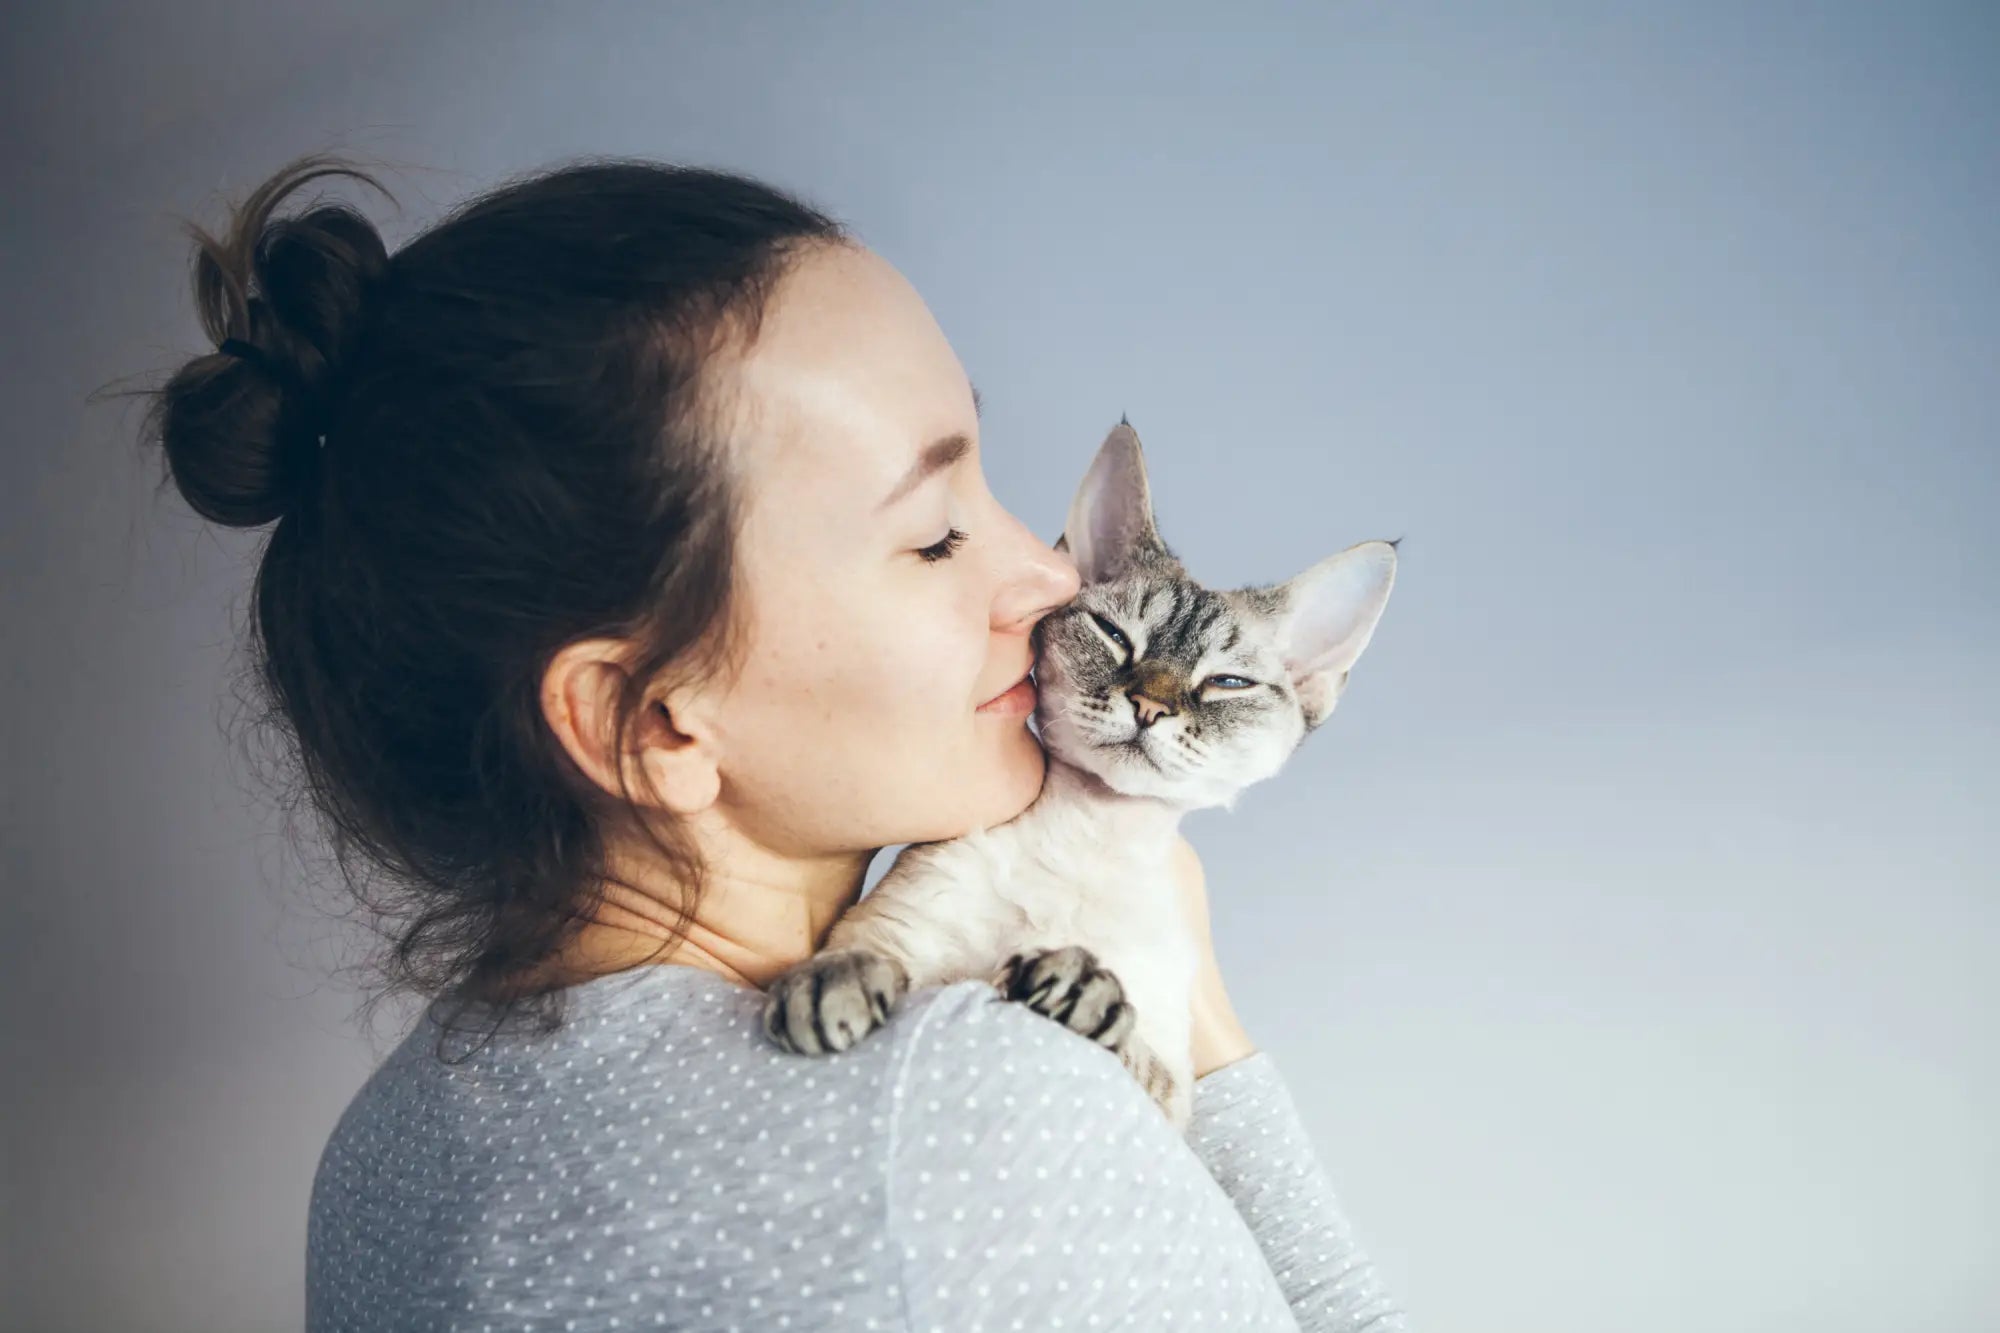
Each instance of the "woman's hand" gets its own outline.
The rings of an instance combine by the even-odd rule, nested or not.
[[[1196,944],[1200,961],[1196,976],[1192,1002],[1192,1046],[1194,1077],[1198,1080],[1206,1074],[1256,1052],[1254,1044],[1238,1022],[1219,974],[1211,937],[1204,869],[1197,853],[1184,836],[1177,834],[1171,862],[1184,918]]]

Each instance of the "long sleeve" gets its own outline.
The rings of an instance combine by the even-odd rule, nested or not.
[[[780,1052],[762,1032],[763,995],[698,968],[658,965],[574,987],[570,1019],[556,1034],[503,1033],[459,1063],[436,1060],[432,1027],[420,1023],[355,1096],[329,1139],[314,1181],[307,1232],[306,1327],[318,1333],[678,1329],[690,1333],[883,1333],[1254,1331],[1342,1327],[1326,1309],[1358,1288],[1338,1270],[1353,1254],[1314,1236],[1334,1219],[1321,1182],[1288,1169],[1309,1160],[1288,1109],[1251,1063],[1217,1072],[1197,1085],[1198,1136],[1179,1135],[1111,1053],[970,980],[909,996],[879,1032],[849,1050],[817,1059]]]
[[[1210,1073],[1197,1081],[1187,1143],[1234,1204],[1254,1236],[1303,1333],[1389,1333],[1406,1329],[1406,1313],[1383,1289],[1373,1264],[1361,1249],[1313,1148],[1285,1083],[1269,1053],[1258,1052]]]
[[[1298,1326],[1251,1230],[1217,1181],[1112,1055],[981,985],[944,987],[913,1026],[892,1080],[886,1197],[887,1237],[900,1262],[904,1327],[914,1333],[973,1333],[977,1330],[1296,1330]]]

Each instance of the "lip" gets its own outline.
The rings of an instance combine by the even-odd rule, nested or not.
[[[1007,690],[977,707],[976,712],[986,714],[1024,714],[1032,711],[1038,699],[1035,679],[1031,670]]]

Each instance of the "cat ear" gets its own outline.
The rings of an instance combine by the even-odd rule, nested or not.
[[[1395,544],[1384,541],[1362,542],[1316,564],[1280,587],[1285,606],[1279,629],[1286,666],[1305,712],[1308,731],[1319,725],[1332,710],[1346,684],[1347,674],[1371,639],[1393,585],[1396,562]]]
[[[1173,556],[1160,538],[1152,516],[1150,494],[1138,434],[1123,419],[1105,439],[1081,483],[1069,511],[1065,528],[1054,549],[1072,554],[1083,584],[1100,583],[1116,577],[1138,560],[1152,556]]]

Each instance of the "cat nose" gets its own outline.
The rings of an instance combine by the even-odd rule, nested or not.
[[[1166,701],[1177,697],[1178,689],[1171,673],[1152,663],[1142,663],[1137,670],[1135,680],[1128,693],[1133,703],[1138,720],[1142,727],[1151,725],[1161,717],[1174,715],[1178,710],[1172,703]]]
[[[1152,725],[1159,717],[1171,715],[1177,710],[1142,693],[1134,691],[1129,696],[1133,702],[1139,723],[1142,727]]]

